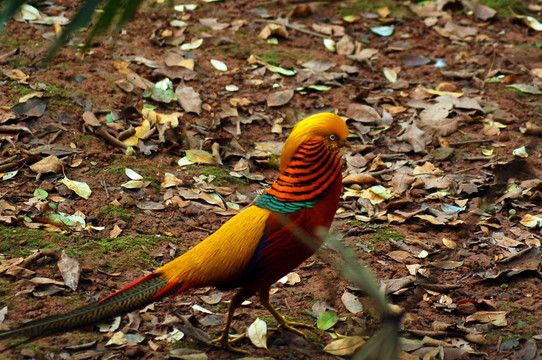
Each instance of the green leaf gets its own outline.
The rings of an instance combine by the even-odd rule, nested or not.
[[[266,64],[266,68],[270,71],[276,73],[278,73],[285,76],[293,76],[297,74],[297,71],[295,70],[291,70],[269,64]]]
[[[35,189],[35,190],[33,195],[38,198],[44,200],[48,197],[48,192],[42,189],[39,188]]]
[[[528,93],[530,94],[541,95],[542,93],[541,89],[540,91],[537,87],[527,84],[523,84],[520,83],[516,84],[511,84],[506,86],[507,88],[511,88],[519,91],[523,93]]]
[[[338,322],[338,318],[337,314],[331,311],[326,311],[322,313],[318,316],[317,323],[317,328],[321,330],[327,330],[332,327]]]
[[[25,3],[24,1],[16,0],[12,0],[10,1],[6,1],[2,3],[0,14],[0,34],[1,34],[4,27],[7,22],[15,13],[21,5]]]
[[[84,52],[91,46],[94,37],[104,33],[112,24],[116,22],[118,28],[128,19],[132,16],[142,0],[125,0],[121,1],[115,0],[108,0],[105,5],[95,25],[91,26],[92,31],[85,41]],[[88,25],[91,21],[98,7],[102,2],[102,0],[85,0],[79,10],[72,18],[70,23],[65,27],[57,41],[50,47],[44,60],[46,65],[54,56],[60,47],[66,44],[70,38],[74,33]]]

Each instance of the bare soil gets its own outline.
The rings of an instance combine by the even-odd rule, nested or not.
[[[0,56],[17,49],[16,53],[0,59],[2,71],[17,69],[28,75],[27,84],[0,74],[0,107],[11,109],[26,90],[45,84],[49,89],[49,102],[43,116],[19,116],[2,124],[23,126],[30,130],[0,128],[0,154],[2,173],[18,170],[16,178],[0,181],[0,198],[16,208],[17,220],[3,221],[0,259],[4,262],[49,247],[61,247],[81,263],[82,273],[78,288],[38,298],[32,294],[34,276],[62,280],[54,258],[44,257],[29,265],[32,275],[0,273],[0,305],[9,307],[4,326],[11,327],[21,321],[54,314],[106,295],[160,266],[204,239],[229,218],[197,199],[182,207],[166,202],[171,193],[159,186],[167,172],[176,175],[187,189],[196,187],[194,177],[209,174],[209,165],[182,167],[176,164],[187,149],[202,148],[210,152],[212,143],[219,143],[225,171],[215,185],[229,188],[226,200],[245,206],[279,173],[270,163],[249,159],[251,173],[265,176],[265,182],[228,177],[240,156],[223,157],[238,125],[242,129],[237,141],[249,152],[261,141],[284,141],[289,130],[285,127],[280,134],[270,132],[275,118],[303,117],[319,111],[336,111],[342,116],[353,102],[407,107],[417,85],[432,89],[447,81],[468,96],[495,103],[504,115],[498,120],[507,126],[497,134],[484,134],[483,113],[463,112],[457,131],[443,138],[453,147],[454,155],[443,159],[434,156],[444,143],[435,136],[424,152],[392,152],[388,146],[402,132],[400,123],[410,119],[412,112],[398,112],[389,128],[352,139],[354,145],[372,145],[360,153],[369,164],[379,154],[386,161],[406,160],[420,165],[429,160],[446,174],[465,174],[465,183],[474,184],[477,191],[457,197],[470,200],[457,225],[435,224],[414,216],[401,223],[374,218],[368,223],[339,215],[332,228],[366,262],[379,281],[410,276],[407,265],[418,264],[427,271],[417,275],[410,285],[389,296],[391,302],[405,309],[403,338],[415,340],[427,336],[452,343],[458,349],[465,345],[469,352],[458,352],[460,358],[531,359],[542,357],[542,286],[539,248],[533,244],[535,266],[493,279],[487,275],[504,269],[497,261],[512,254],[491,239],[495,230],[519,241],[519,232],[540,240],[540,227],[531,229],[518,223],[525,214],[540,215],[540,183],[534,185],[520,198],[497,200],[515,183],[540,178],[542,138],[519,131],[528,121],[542,126],[540,96],[518,92],[502,84],[482,81],[496,70],[514,77],[516,83],[541,83],[529,70],[542,67],[541,34],[507,16],[480,21],[460,10],[447,10],[457,24],[477,27],[479,35],[468,40],[447,38],[425,24],[401,2],[388,2],[401,10],[392,37],[381,37],[369,29],[382,23],[361,11],[361,20],[347,24],[339,14],[353,2],[310,3],[311,12],[291,18],[297,24],[333,24],[343,26],[348,34],[368,48],[378,49],[379,56],[362,63],[324,49],[322,38],[289,28],[289,36],[273,46],[256,36],[266,24],[258,14],[265,9],[270,19],[291,14],[298,5],[287,2],[199,2],[196,11],[179,13],[164,5],[146,3],[121,33],[98,39],[83,59],[75,46],[64,47],[46,69],[38,66],[50,42],[42,36],[52,30],[48,26],[11,21],[2,36]],[[329,334],[372,336],[381,323],[361,289],[345,280],[335,266],[338,254],[326,246],[296,271],[302,280],[293,286],[278,284],[272,301],[287,317],[315,324],[313,304],[323,302],[341,318],[331,331],[307,330],[308,341],[290,332],[269,330],[268,350],[257,348],[246,338],[236,345],[258,358],[295,359],[333,359],[322,348],[333,340]],[[140,343],[117,346],[105,346],[113,332],[77,331],[42,338],[0,353],[0,358],[97,359],[135,358],[156,359],[181,355],[179,348],[197,350],[212,359],[235,359],[243,357],[199,342],[188,334],[178,343],[159,340],[147,332],[171,316],[192,315],[197,327],[211,338],[218,337],[232,293],[226,293],[218,304],[210,305],[201,299],[215,290],[202,288],[156,304],[137,316],[142,324],[130,332],[126,315],[119,329],[146,337]],[[183,18],[190,25],[184,30],[185,44],[197,38],[205,39],[201,47],[191,51],[196,57],[195,78],[183,82],[198,92],[204,105],[201,114],[185,112],[176,101],[167,104],[143,98],[141,92],[125,92],[115,83],[127,77],[119,69],[120,61],[134,55],[161,63],[172,46],[166,43],[165,29],[179,35],[180,30],[169,25],[170,20]],[[158,147],[152,154],[125,155],[124,150],[103,140],[81,118],[86,110],[100,116],[136,106],[143,99],[161,113],[181,112],[180,123],[186,134],[160,143],[155,135],[149,143]],[[266,103],[276,84],[285,89],[300,87],[300,78],[268,73],[262,76],[247,61],[250,55],[277,57],[275,65],[292,70],[310,59],[328,59],[337,65],[357,65],[359,72],[340,79],[329,91],[296,93],[284,107],[269,107]],[[28,224],[38,224],[36,210],[27,204],[37,187],[64,198],[56,211],[85,214],[87,223],[105,230],[59,228],[66,236],[50,231],[28,232]],[[63,173],[38,175],[28,167],[48,154],[31,152],[45,143],[74,149],[74,154],[59,156],[69,164],[63,171],[67,178],[86,182],[93,191],[85,200],[58,183]],[[447,78],[433,65],[405,66],[400,57],[403,52],[389,49],[397,40],[411,43],[409,51],[432,59],[445,59],[448,71],[480,70],[479,78]],[[428,191],[415,187],[377,208],[383,211],[415,212],[423,204],[437,208],[444,199],[426,199]],[[275,324],[254,298],[235,315],[234,332],[241,333],[258,317]],[[239,125],[234,118],[219,115],[236,98],[246,98],[251,102],[242,109],[250,113],[264,113],[267,118]],[[466,320],[470,314],[483,311],[506,311],[506,325]],[[123,172],[127,166],[153,182],[149,187],[132,190],[119,186],[129,180]],[[155,83],[165,77],[142,62],[129,61],[129,70]],[[359,296],[365,306],[363,314],[351,314],[340,299],[345,290]],[[224,23],[244,22],[238,30],[213,31],[198,21],[213,17]],[[470,342],[461,331],[438,331],[438,322],[479,331],[482,341]],[[398,68],[408,87],[394,90],[384,75],[383,68]],[[74,12],[72,2],[58,0],[57,7],[38,7],[49,16]],[[121,246],[109,235],[116,225],[123,231],[120,239],[141,236],[146,240]],[[512,151],[524,145],[530,156],[516,165]],[[375,175],[379,184],[389,187],[396,171]],[[342,202],[343,209],[359,214],[359,204],[350,197]],[[142,201],[166,204],[160,211],[138,208]],[[220,59],[230,69],[223,73],[213,69],[209,59]],[[388,255],[394,250],[419,251],[401,259]],[[433,264],[445,261],[462,262],[448,270]],[[485,158],[480,151],[484,147],[497,149],[494,155]],[[194,303],[213,311],[212,316],[192,308]],[[457,244],[455,250],[444,245],[443,237]],[[237,85],[239,92],[226,92],[225,85]],[[422,359],[423,354],[408,350],[409,356]],[[263,80],[259,86],[249,85],[254,78]],[[123,212],[110,205],[117,200]],[[0,215],[13,214],[2,207]],[[415,256],[425,249],[429,256]],[[173,79],[175,87],[183,80]]]

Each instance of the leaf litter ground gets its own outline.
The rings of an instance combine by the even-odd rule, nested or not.
[[[334,230],[370,267],[393,303],[405,309],[402,358],[416,359],[443,351],[447,358],[534,358],[541,355],[540,204],[540,130],[541,48],[537,32],[511,16],[489,17],[487,8],[470,9],[458,2],[421,6],[390,2],[370,10],[357,7],[355,2],[295,4],[239,2],[198,3],[196,10],[175,11],[157,2],[147,3],[119,35],[99,40],[82,60],[74,46],[66,47],[46,70],[36,66],[55,33],[51,26],[12,20],[1,40],[1,171],[0,326],[12,326],[26,319],[42,317],[98,299],[163,264],[205,238],[242,207],[248,205],[275,177],[279,147],[295,120],[319,111],[336,111],[349,119],[354,149],[345,156],[348,178]],[[358,285],[344,281],[335,265],[338,255],[328,246],[274,287],[273,301],[288,318],[320,325],[320,329],[307,331],[308,341],[294,334],[270,329],[277,324],[256,302],[247,303],[235,316],[234,331],[242,335],[252,323],[257,330],[236,345],[258,357],[332,359],[333,334],[350,336],[345,356],[380,327],[379,315]],[[79,331],[39,339],[3,353],[10,358],[116,358],[156,358],[192,356],[214,359],[241,357],[204,344],[207,336],[217,337],[231,294],[203,288],[153,305],[93,332]],[[38,7],[43,16],[61,16],[72,11],[69,1]],[[540,19],[540,10],[534,2],[525,10]],[[289,16],[286,26],[269,20]]]

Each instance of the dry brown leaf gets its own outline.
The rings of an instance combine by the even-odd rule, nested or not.
[[[65,165],[65,163],[58,158],[58,157],[54,155],[50,155],[35,163],[30,166],[31,170],[39,174],[52,173],[60,173]]]
[[[202,110],[202,101],[198,92],[193,89],[192,87],[186,86],[182,83],[175,89],[175,94],[177,97],[179,103],[183,109],[187,112],[192,112],[200,115]]]
[[[290,89],[286,90],[284,90],[275,92],[270,94],[267,99],[267,102],[268,106],[273,107],[277,107],[285,105],[293,98],[294,94],[294,90]]]
[[[81,270],[79,262],[75,259],[69,256],[63,250],[61,256],[57,264],[59,269],[66,285],[67,286],[74,291],[75,291],[78,285]]]
[[[467,317],[465,321],[470,322],[491,323],[496,326],[506,326],[507,324],[506,315],[507,311],[479,311]]]
[[[367,105],[360,104],[356,103],[351,103],[348,107],[346,112],[346,116],[356,121],[363,123],[371,123],[378,124],[381,122],[382,118],[375,109]]]
[[[344,337],[338,340],[332,342],[324,347],[324,351],[337,356],[346,356],[354,354],[365,342],[363,338],[359,336],[354,336],[350,337]]]
[[[122,230],[118,225],[115,225],[113,229],[110,232],[109,237],[113,239],[117,238],[120,234],[121,234]]]
[[[358,315],[356,314],[361,314],[363,311],[363,306],[357,296],[349,292],[345,291],[341,297],[341,299],[346,308],[352,313]]]
[[[372,184],[377,182],[376,178],[375,178],[371,175],[361,173],[357,174],[350,174],[343,178],[343,184]]]

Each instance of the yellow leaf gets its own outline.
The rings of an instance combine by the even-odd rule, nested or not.
[[[135,128],[135,134],[128,138],[123,141],[126,145],[130,146],[134,146],[138,145],[138,143],[139,139],[149,131],[151,127],[149,121],[147,120],[143,120],[141,125]]]
[[[486,156],[490,156],[494,154],[494,148],[488,149],[483,148],[482,150],[482,154]]]

